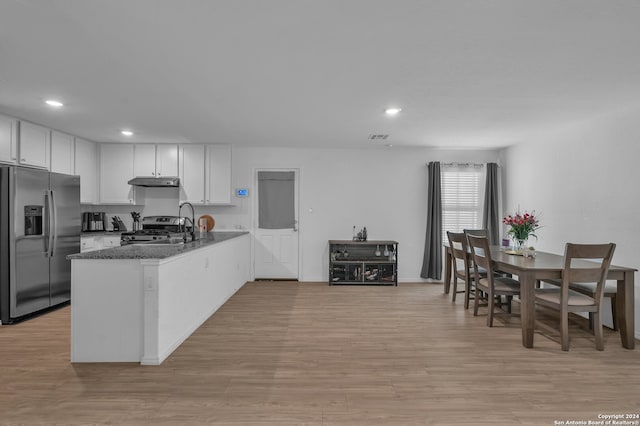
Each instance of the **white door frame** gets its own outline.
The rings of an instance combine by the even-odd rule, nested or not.
[[[295,173],[296,191],[295,197],[296,203],[295,207],[296,209],[295,213],[298,239],[298,250],[297,279],[301,282],[302,260],[302,223],[300,215],[301,197],[301,183],[302,179],[300,167],[254,167],[252,171],[253,175],[253,186],[252,193],[256,195],[253,198],[254,202],[251,205],[251,228],[253,236],[251,243],[251,254],[252,262],[251,279],[256,280],[256,264],[257,260],[256,253],[256,247],[258,224],[258,216],[259,212],[258,203],[258,171],[271,171],[275,172],[292,171]]]

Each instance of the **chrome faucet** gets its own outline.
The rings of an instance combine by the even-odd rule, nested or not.
[[[191,224],[191,231],[190,233],[191,237],[191,241],[195,241],[196,240],[195,233],[195,213],[193,205],[189,202],[183,202],[179,207],[179,215],[178,213],[179,221],[180,224],[181,220],[181,215],[180,217],[182,207],[186,205],[189,205],[191,209],[192,213]],[[182,224],[183,230],[183,240],[186,244],[187,239],[186,222],[187,218],[185,216],[185,223]]]

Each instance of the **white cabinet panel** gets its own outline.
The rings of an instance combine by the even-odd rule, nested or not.
[[[135,176],[172,177],[178,176],[178,145],[170,144],[136,144],[134,155],[134,172]]]
[[[24,122],[20,122],[19,154],[19,160],[20,164],[39,167],[48,169],[49,165],[50,147],[50,130],[44,127]]]
[[[100,248],[96,248],[95,239],[94,237],[88,237],[82,236],[80,240],[81,242],[81,253],[83,253],[91,251],[97,250]]]
[[[217,204],[230,204],[231,200],[231,145],[207,145],[207,162],[208,174],[207,183],[208,185],[206,203]]]
[[[95,143],[77,138],[75,141],[75,174],[80,176],[80,199],[82,204],[94,204],[98,201],[97,194],[97,168],[98,164],[97,159],[97,147]]]
[[[100,145],[100,177],[99,181],[100,191],[100,204],[135,204],[135,188],[127,183],[134,175],[134,148],[133,144],[115,144],[105,143]]]
[[[70,175],[74,174],[74,137],[60,132],[52,131],[51,134],[51,165],[50,170],[53,172],[66,174]]]
[[[119,235],[117,236],[106,235],[102,237],[102,248],[120,247],[121,243],[120,245],[121,238]]]
[[[180,196],[181,202],[187,201],[201,204],[205,203],[205,145],[180,145],[180,176],[181,181]]]
[[[0,116],[0,162],[16,163],[17,159],[17,133],[18,121],[4,116]]]
[[[178,176],[178,146],[173,144],[158,144],[156,147],[156,176],[174,177]]]
[[[156,146],[153,144],[136,144],[134,150],[134,176],[146,176],[144,177],[156,176]]]

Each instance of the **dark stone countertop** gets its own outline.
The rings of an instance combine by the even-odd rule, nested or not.
[[[111,260],[118,259],[124,260],[141,259],[164,259],[173,256],[179,255],[244,235],[248,234],[248,232],[213,232],[204,234],[199,240],[192,242],[188,242],[184,244],[169,244],[165,245],[143,244],[134,244],[82,253],[73,254],[66,257],[71,260],[86,259],[98,260],[101,259]]]

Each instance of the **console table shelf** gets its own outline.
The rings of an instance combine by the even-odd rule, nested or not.
[[[354,241],[350,240],[329,240],[329,285],[343,284],[364,285],[397,285],[397,260],[398,242],[389,240]]]

